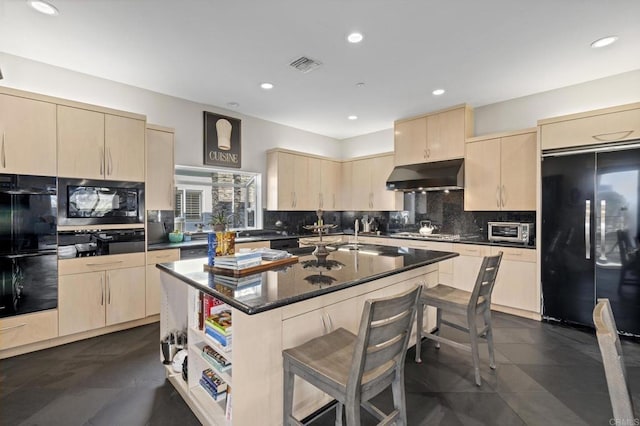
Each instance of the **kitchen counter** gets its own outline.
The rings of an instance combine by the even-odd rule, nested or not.
[[[440,238],[437,233],[432,236],[399,236],[395,233],[381,233],[380,235],[372,233],[360,233],[359,236],[364,238],[371,237],[376,237],[391,238],[395,240],[431,241],[436,242],[444,242],[456,244],[472,244],[502,247],[507,247],[529,249],[535,250],[536,246],[534,245],[527,245],[518,243],[502,242],[492,242],[487,240],[487,238],[479,234],[477,235],[463,235],[458,239],[453,240]]]
[[[197,237],[199,238],[194,238],[190,241],[176,243],[166,242],[149,244],[147,247],[148,251],[160,250],[178,248],[195,248],[206,247],[208,244],[207,238]],[[293,239],[308,237],[308,235],[263,235],[261,236],[244,236],[236,237],[235,242],[240,243],[262,241]]]
[[[220,299],[242,312],[251,315],[323,295],[417,268],[433,264],[459,255],[457,253],[383,246],[369,245],[363,251],[334,251],[328,256],[326,264],[322,264],[312,255],[299,256],[299,262],[278,270],[252,275],[244,279],[245,285],[237,288],[220,283],[219,275],[204,270],[205,258],[181,261],[157,265],[158,268],[197,289]]]

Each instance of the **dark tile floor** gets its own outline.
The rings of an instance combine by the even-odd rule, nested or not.
[[[445,346],[436,351],[431,341],[423,341],[423,364],[414,364],[412,348],[407,355],[405,384],[410,425],[610,425],[612,414],[596,338],[591,332],[494,313],[497,370],[488,369],[486,345],[481,349],[483,386],[479,388],[474,385],[470,354]],[[0,425],[195,425],[199,424],[180,396],[165,379],[158,352],[159,326],[154,324],[0,361]],[[636,408],[640,408],[640,344],[623,340],[623,349]],[[310,423],[315,426],[332,425],[335,417],[332,410]],[[374,401],[383,409],[389,409],[391,402],[390,394],[384,393]],[[442,334],[466,341],[464,334],[446,327]],[[363,424],[373,424],[372,419],[364,415]]]

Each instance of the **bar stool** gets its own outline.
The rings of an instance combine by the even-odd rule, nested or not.
[[[385,424],[395,421],[397,425],[407,425],[404,386],[404,361],[421,287],[417,287],[397,296],[366,301],[359,329],[357,336],[342,328],[320,337],[315,338],[299,346],[283,351],[284,371],[284,396],[283,425],[302,425],[292,414],[294,383],[295,374],[315,386],[337,400],[336,425],[342,425],[343,409],[346,409],[347,425],[360,426],[360,405]],[[369,400],[387,388],[391,384],[394,404],[394,411],[387,415],[371,404]]]
[[[441,342],[472,353],[473,365],[475,372],[475,382],[477,386],[481,386],[481,380],[479,364],[478,337],[485,337],[488,344],[490,368],[495,369],[493,338],[491,324],[491,297],[502,256],[502,251],[496,255],[484,257],[472,292],[461,290],[441,284],[431,288],[424,289],[419,300],[417,315],[416,362],[421,363],[421,338],[424,337],[436,341],[436,348],[440,348]],[[470,334],[470,346],[439,336],[443,324],[447,325]],[[437,334],[425,332],[423,328],[423,314],[425,305],[437,308],[436,320]],[[464,326],[441,319],[443,312],[463,315],[467,322]],[[479,314],[483,315],[485,326],[479,333],[477,330],[476,319]]]

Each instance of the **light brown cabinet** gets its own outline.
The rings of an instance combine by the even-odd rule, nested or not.
[[[55,104],[7,94],[0,94],[0,167],[0,173],[7,173],[56,176],[56,108]]]
[[[545,150],[586,145],[593,145],[631,140],[640,138],[640,103],[626,105],[542,120],[538,122],[541,138],[541,149]]]
[[[393,169],[394,154],[386,154],[384,155],[361,159],[352,161],[351,168],[351,210],[368,211],[380,211],[403,210],[403,193],[386,190],[386,180]]]
[[[464,157],[464,140],[473,133],[473,111],[469,106],[463,105],[446,110],[410,119],[395,121],[394,130],[395,165],[404,165],[440,161]]]
[[[535,129],[529,129],[524,131],[506,134],[496,137],[480,137],[469,139],[466,145],[465,162],[465,182],[464,209],[472,211],[498,211],[502,210],[517,211],[532,211],[536,209],[536,168],[537,154]]]
[[[144,120],[120,116],[74,107],[57,105],[58,152],[58,175],[63,177],[143,182],[145,178],[145,124]]]
[[[145,208],[148,210],[174,210],[174,170],[175,166],[174,157],[174,133],[173,129],[156,126],[148,124],[146,130],[146,174],[145,197]]]
[[[158,263],[173,262],[180,260],[180,249],[168,249],[164,250],[150,251],[146,253],[146,290],[145,295],[146,302],[145,306],[146,316],[154,315],[160,313],[161,296],[160,281],[160,270],[156,266]]]
[[[137,253],[86,258],[59,260],[58,305],[59,335],[62,336],[100,328],[111,325],[143,318],[145,317],[145,280],[144,253]]]
[[[0,350],[3,350],[31,343],[52,339],[58,336],[58,310],[47,310],[39,312],[3,318],[0,319]]]
[[[272,210],[316,210],[320,208],[327,210],[336,210],[340,199],[338,190],[341,173],[340,162],[281,150],[274,150],[267,153],[267,209]]]

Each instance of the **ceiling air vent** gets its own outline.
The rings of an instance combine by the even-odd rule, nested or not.
[[[318,61],[303,56],[297,59],[290,63],[290,66],[299,71],[303,73],[307,73],[316,69],[322,65],[322,63]]]

